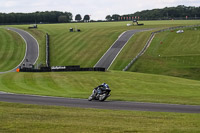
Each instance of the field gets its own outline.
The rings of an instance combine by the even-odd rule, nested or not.
[[[11,31],[5,30],[7,29],[0,28],[0,72],[8,71],[15,68],[17,66],[18,66],[24,57],[25,53],[26,46],[24,41],[18,34]]]
[[[81,98],[86,98],[90,95],[93,88],[104,82],[108,83],[112,89],[112,94],[109,100],[131,101],[195,105],[200,105],[200,101],[199,60],[199,28],[195,29],[184,29],[185,33],[181,34],[177,34],[174,32],[168,31],[157,34],[147,52],[126,72],[121,71],[140,51],[144,46],[152,31],[176,26],[200,24],[200,21],[144,21],[145,26],[140,27],[136,26],[126,27],[127,22],[95,23],[78,23],[56,24],[44,24],[38,25],[39,29],[27,29],[28,25],[17,25],[11,26],[23,29],[31,33],[38,41],[40,45],[40,56],[37,64],[45,64],[45,34],[48,32],[50,36],[50,56],[51,66],[66,65],[80,65],[83,67],[93,67],[101,57],[114,42],[122,32],[133,29],[144,28],[153,30],[136,34],[131,38],[110,68],[108,72],[76,72],[54,73],[12,73],[0,74],[0,91],[10,92],[24,94],[29,94],[51,96]],[[114,110],[102,110],[44,106],[16,104],[0,102],[0,132],[96,132],[176,132],[199,132],[199,123],[200,119],[199,114],[163,113],[155,112],[120,111]],[[3,37],[6,41],[14,43],[14,39],[8,36],[15,33],[10,32],[7,37]],[[81,29],[81,32],[69,32],[69,27]],[[2,33],[10,31],[3,31],[0,27],[0,38]],[[0,66],[0,72],[4,70]],[[22,60],[18,59],[19,63]]]
[[[0,91],[19,93],[42,95],[55,96],[67,97],[78,98],[82,98],[86,99],[90,95],[93,88],[102,83],[106,81],[111,87],[112,91],[112,96],[108,99],[113,100],[134,101],[147,102],[166,103],[187,104],[196,105],[200,105],[200,81],[197,81],[171,77],[147,74],[134,73],[130,72],[111,71],[106,73],[100,72],[77,72],[55,73],[11,73],[0,75]]]
[[[185,33],[179,34],[177,34],[176,31],[168,31],[156,34],[155,38],[153,40],[151,45],[148,49],[146,53],[130,68],[129,71],[145,73],[160,74],[192,79],[200,80],[199,71],[200,73],[200,44],[199,46],[200,38],[200,29],[199,27],[197,28],[189,28],[183,29]]]
[[[148,31],[144,32],[138,33],[131,38],[128,43],[121,52],[115,61],[110,68],[110,70],[117,70],[121,71],[130,63],[133,58],[137,56],[139,52],[143,49],[152,31]]]
[[[38,25],[39,29],[37,30],[34,29],[30,30],[27,29],[28,25],[13,26],[26,30],[35,36],[38,41],[39,39],[40,47],[40,55],[38,63],[40,64],[45,62],[45,35],[47,32],[50,36],[50,53],[51,66],[57,66],[76,65],[80,65],[83,67],[93,67],[97,62],[103,55],[112,44],[113,44],[120,34],[127,30],[143,28],[146,29],[162,29],[168,27],[178,26],[183,25],[189,25],[198,24],[200,21],[146,21],[140,23],[145,23],[145,26],[139,27],[141,26],[135,26],[127,27],[126,24],[131,22],[127,22],[93,23],[78,23],[56,24],[52,24]],[[149,36],[145,34],[144,38],[139,38],[138,41],[139,43],[141,40],[143,45],[137,44],[138,50],[143,48],[144,43],[145,45],[145,40],[147,40]],[[71,27],[75,29],[81,29],[81,32],[76,32],[70,33],[69,30]],[[134,57],[130,51],[127,57]],[[131,47],[132,43],[128,43],[127,47]],[[130,59],[126,61],[127,63]]]
[[[104,110],[87,109],[73,108],[60,107],[50,106],[41,106],[31,105],[0,103],[0,132],[7,133],[13,133],[11,132],[20,133],[33,133],[37,132],[44,133],[53,133],[57,132],[62,133],[70,133],[74,132],[79,133],[92,133],[97,132],[112,133],[125,133],[146,132],[150,133],[161,132],[172,132],[176,133],[183,132],[191,132],[195,133],[200,132],[200,127],[199,129],[200,121],[200,114],[189,114],[167,113],[144,112],[130,111]]]
[[[110,99],[113,100],[122,100],[148,102],[170,103],[185,104],[192,104],[199,105],[199,81],[196,81],[183,79],[164,76],[129,72],[120,72],[140,51],[144,46],[152,31],[146,31],[134,35],[127,44],[113,64],[110,70],[121,70],[119,71],[109,71],[105,73],[80,72],[64,73],[43,73],[39,74],[29,73],[11,73],[0,75],[0,91],[13,92],[18,93],[68,97],[81,98],[87,98],[92,89],[103,82],[107,83],[111,86],[113,95]],[[43,64],[45,61],[45,33],[48,32],[50,36],[51,62],[51,66],[66,65],[80,65],[83,67],[92,67],[100,58],[104,53],[113,43],[122,32],[126,30],[141,28],[156,30],[174,26],[198,24],[200,21],[145,21],[145,26],[143,27],[136,26],[128,27],[126,26],[127,22],[95,23],[80,23],[58,24],[50,24],[38,25],[39,29],[28,30],[26,25],[18,25],[14,26],[30,32],[40,42],[40,56],[38,64]],[[160,72],[166,72],[165,67],[169,70],[175,71],[169,67],[175,65],[170,62],[166,66],[164,61],[173,61],[177,58],[185,60],[185,64],[180,62],[174,66],[176,66],[178,70],[174,72],[180,73],[181,68],[187,67],[186,63],[188,57],[184,57],[183,54],[188,55],[195,54],[190,58],[194,60],[189,64],[196,63],[196,68],[198,68],[198,51],[199,28],[195,29],[186,29],[185,34],[178,34],[168,31],[157,34],[151,45],[145,55],[140,58],[132,67],[129,71],[143,72],[148,71],[145,73],[164,74]],[[70,33],[69,28],[71,27],[81,28],[82,32],[76,32]],[[162,60],[161,65],[155,65],[157,60]],[[183,42],[188,42],[183,44],[177,42],[183,38]],[[165,43],[159,46],[160,38]],[[179,52],[175,59],[174,53],[178,53]],[[177,39],[173,39],[175,35]],[[148,60],[151,56],[152,60]],[[193,39],[187,39],[187,37],[191,38]],[[155,70],[152,73],[151,70]],[[189,73],[191,71],[185,71]],[[143,60],[147,58],[144,62]],[[172,40],[173,46],[171,43]]]

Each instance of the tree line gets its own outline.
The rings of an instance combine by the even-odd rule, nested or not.
[[[79,14],[78,13],[75,17],[75,20],[78,22],[82,21],[86,21],[86,22],[90,20],[90,15],[85,15],[83,19],[82,20],[82,16]]]
[[[108,21],[118,21],[133,20],[137,19],[138,20],[160,20],[179,19],[200,19],[200,5],[199,7],[179,5],[180,6],[174,7],[166,7],[162,9],[145,10],[131,14],[123,15],[114,14],[112,15],[107,15],[105,19]],[[5,24],[24,23],[64,23],[71,22],[73,18],[73,17],[72,13],[68,12],[52,11],[46,11],[44,12],[22,13],[0,13],[0,24]],[[88,22],[90,19],[90,15],[86,15],[82,18],[81,14],[77,14],[74,19],[78,22]]]
[[[117,21],[132,20],[136,19],[143,20],[161,20],[178,19],[200,19],[200,5],[199,7],[189,6],[188,7],[183,5],[180,5],[176,7],[166,7],[162,9],[161,9],[143,10],[143,11],[132,13],[134,14],[121,15],[115,14],[111,15],[107,15],[105,19],[108,21]]]
[[[1,24],[18,23],[56,23],[71,22],[72,18],[72,13],[68,12],[51,11],[44,11],[46,12],[41,12],[25,13],[0,13],[0,22]]]

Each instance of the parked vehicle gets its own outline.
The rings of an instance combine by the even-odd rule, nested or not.
[[[180,33],[184,33],[184,31],[183,30],[179,30],[175,33],[179,34]]]

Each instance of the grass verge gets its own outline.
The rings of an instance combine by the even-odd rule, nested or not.
[[[111,100],[135,101],[146,102],[165,103],[184,104],[199,105],[200,101],[200,81],[190,80],[165,76],[128,72],[114,71],[109,72],[76,72],[54,73],[12,73],[4,74],[0,75],[0,91],[11,92],[25,94],[45,95],[52,96],[68,97],[79,98],[86,98],[90,95],[93,88],[100,84],[104,82],[108,83],[110,85],[112,92],[112,96],[108,98]]]
[[[130,63],[133,58],[135,58],[144,47],[152,31],[147,31],[149,32],[143,32],[135,34],[129,41],[121,52],[116,59],[112,65],[111,64],[110,70],[122,70]]]
[[[126,111],[91,109],[69,108],[64,107],[48,106],[28,105],[18,104],[4,103],[0,102],[0,132],[7,133],[15,132],[16,133],[23,133],[27,132],[32,133],[38,132],[42,133],[45,132],[52,133],[57,132],[62,133],[66,132],[73,133],[71,132],[82,133],[92,133],[97,132],[112,133],[110,132],[118,133],[125,132],[123,133],[136,132],[148,132],[152,133],[159,132],[200,132],[200,114],[190,114],[168,113],[146,112]]]
[[[129,70],[130,71],[136,72],[149,73],[174,76],[185,78],[195,79],[199,80],[200,78],[199,74],[200,68],[200,60],[199,62],[200,54],[200,44],[199,46],[200,38],[200,28],[187,28],[189,29],[184,29],[184,33],[180,34],[177,34],[176,31],[168,31],[156,34],[156,35],[147,51]]]
[[[26,46],[24,41],[17,33],[10,31],[7,30],[3,28],[0,28],[0,72],[3,72],[14,69],[16,67],[20,64],[24,57],[25,53]]]

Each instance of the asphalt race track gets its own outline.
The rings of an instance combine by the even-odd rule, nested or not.
[[[10,93],[0,92],[0,101],[4,102],[21,103],[27,104],[48,105],[62,106],[71,107],[90,108],[101,109],[122,110],[148,111],[161,112],[167,112],[188,113],[200,113],[200,106],[184,105],[167,104],[147,103],[134,102],[118,101],[107,101],[103,102],[95,101],[91,101],[91,102],[86,99],[75,99],[56,97],[38,96],[28,95],[14,94]],[[118,39],[111,47],[101,59],[97,64],[96,66],[100,67],[104,67],[108,69],[111,64],[121,50],[128,41],[136,32],[141,32],[145,30],[131,30],[133,31],[128,31],[121,35]],[[24,40],[26,41],[27,49],[26,55],[24,59],[28,59],[33,65],[36,62],[39,54],[39,50],[37,41],[28,33],[22,30],[17,29],[13,28],[8,28],[8,29],[16,32],[21,35]]]
[[[32,35],[25,31],[19,29],[13,28],[8,27],[7,29],[15,32],[19,34],[24,40],[26,44],[26,52],[25,56],[23,60],[19,65],[20,67],[24,61],[27,60],[32,64],[35,64],[38,58],[39,54],[39,45],[37,41]],[[15,68],[16,69],[10,71],[14,71],[17,69]]]
[[[121,110],[125,110],[144,111],[163,112],[168,112],[187,113],[200,113],[200,106],[184,105],[167,104],[147,103],[134,102],[116,101],[106,101],[102,102],[96,101],[89,101],[86,99],[73,99],[67,98],[51,97],[39,96],[25,95],[6,93],[0,92],[0,101],[16,103],[32,104],[41,105],[50,105],[61,106],[72,107],[89,108],[102,109]]]
[[[146,29],[142,29],[138,30],[131,30],[127,31],[120,35],[120,36],[114,43],[110,48],[98,62],[95,66],[96,67],[102,67],[107,69],[105,70],[108,70],[112,63],[115,59],[126,44],[129,40],[134,34],[139,32],[146,31]],[[148,30],[150,30],[149,28]]]

